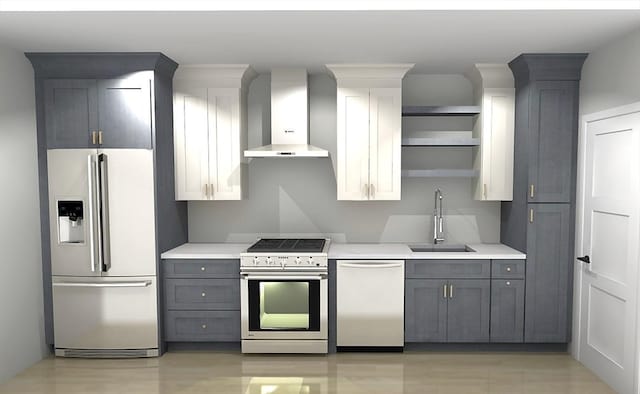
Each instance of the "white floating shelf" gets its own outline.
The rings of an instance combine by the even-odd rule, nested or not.
[[[415,178],[474,178],[478,176],[478,171],[471,169],[432,169],[428,170],[401,170],[402,177]]]

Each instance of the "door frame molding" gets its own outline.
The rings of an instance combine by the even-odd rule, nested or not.
[[[640,101],[631,104],[615,107],[581,116],[578,137],[578,153],[576,195],[576,225],[574,258],[581,255],[584,247],[584,233],[583,229],[584,217],[585,182],[586,144],[586,132],[588,124],[597,121],[636,113],[640,113]],[[582,293],[581,284],[583,277],[582,264],[574,264],[573,312],[572,327],[572,340],[569,346],[570,353],[576,360],[580,361],[581,321]],[[640,394],[640,331],[636,335],[637,348],[635,362],[634,392]],[[640,286],[637,286],[636,298],[640,300]],[[637,279],[640,284],[640,272]]]

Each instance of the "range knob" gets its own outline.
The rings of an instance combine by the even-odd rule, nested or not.
[[[253,260],[253,265],[258,265],[259,263],[259,259],[258,257],[254,257]]]
[[[273,265],[274,263],[274,261],[270,258],[272,257],[267,257],[266,260],[267,265]]]
[[[300,265],[302,262],[303,261],[299,258],[301,257],[296,257],[295,261],[296,265]]]

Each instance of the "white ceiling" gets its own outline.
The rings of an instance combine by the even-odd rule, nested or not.
[[[143,12],[0,12],[0,40],[6,45],[25,51],[160,51],[182,64],[205,63],[250,63],[260,72],[275,66],[305,66],[313,72],[319,72],[326,63],[365,63],[408,62],[417,63],[413,73],[458,73],[466,71],[474,62],[507,62],[522,52],[589,52],[608,41],[640,27],[640,11],[623,10],[613,11],[556,11],[303,11]]]

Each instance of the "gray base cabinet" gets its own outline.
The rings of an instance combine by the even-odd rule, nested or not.
[[[240,260],[163,260],[164,288],[164,326],[165,330],[164,340],[171,342],[240,342]]]
[[[405,342],[447,342],[447,292],[447,280],[430,279],[406,279],[405,284]]]
[[[491,313],[490,342],[499,343],[522,343],[524,335],[524,295],[525,293],[524,280],[520,279],[492,279],[491,284]]]
[[[447,341],[456,343],[471,342],[489,342],[490,304],[490,280],[468,279],[449,280],[449,297],[447,309]]]
[[[525,321],[525,341],[535,343],[568,342],[569,338],[570,293],[572,289],[570,283],[572,245],[571,236],[572,223],[569,204],[530,204],[530,209],[532,221],[528,224],[527,235],[527,247],[528,259],[526,275],[527,279],[525,308],[526,312]]]

